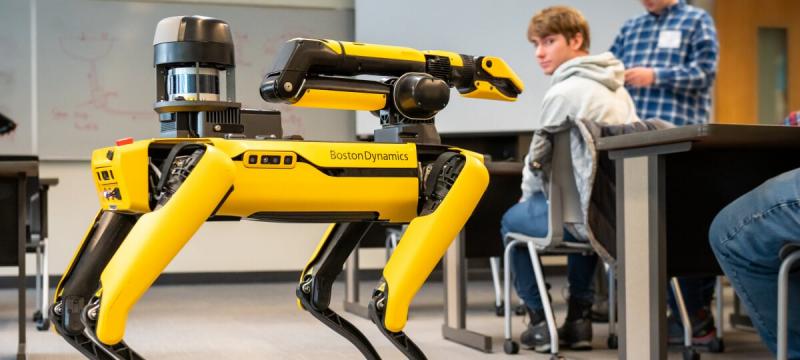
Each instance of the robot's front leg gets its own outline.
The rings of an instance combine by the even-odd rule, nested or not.
[[[101,211],[96,217],[84,238],[72,262],[63,276],[57,287],[53,304],[50,309],[50,315],[56,330],[70,344],[87,357],[93,359],[117,359],[121,357],[127,359],[142,359],[139,355],[131,350],[123,343],[118,344],[114,347],[110,347],[96,343],[84,333],[85,327],[81,317],[85,307],[94,297],[100,286],[100,274],[136,222],[138,216],[105,211]],[[111,355],[119,352],[121,356]]]
[[[382,281],[375,290],[369,308],[371,318],[390,341],[410,359],[426,359],[425,355],[402,331],[406,323],[410,303],[458,233],[463,227],[480,199],[488,184],[488,172],[478,156],[468,152],[461,153],[445,152],[438,157],[436,161],[426,167],[423,190],[423,199],[420,216],[412,220],[384,269]]]
[[[178,144],[170,153],[166,163],[171,165],[163,174],[156,193],[158,200],[155,210],[141,216],[113,238],[115,247],[110,260],[98,261],[94,252],[83,253],[64,283],[61,300],[72,294],[72,284],[83,292],[81,302],[75,302],[74,308],[86,303],[82,309],[69,310],[72,319],[79,313],[83,336],[73,334],[81,325],[71,330],[59,329],[63,335],[75,336],[76,345],[89,359],[139,360],[140,356],[127,347],[122,340],[129,311],[193,234],[220,205],[232,188],[235,170],[233,162],[221,151],[213,147],[200,144]],[[57,303],[53,310],[54,315],[67,313],[63,302]],[[94,278],[78,281],[76,274],[89,271]],[[77,320],[71,320],[66,324],[72,324]]]
[[[353,343],[366,359],[380,359],[378,353],[364,335],[354,326],[329,308],[332,285],[349,255],[352,253],[371,226],[371,222],[358,222],[354,223],[339,223],[331,225],[324,235],[311,259],[303,271],[296,293],[301,307],[306,310],[323,323]]]

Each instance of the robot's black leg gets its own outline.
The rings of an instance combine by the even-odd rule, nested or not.
[[[382,326],[377,326],[384,335],[399,350],[410,359],[419,360],[423,360],[428,359],[422,350],[402,331],[398,332],[392,332]],[[368,306],[370,319],[376,324],[381,324],[384,322],[385,308],[385,303],[387,290],[384,286],[383,290],[377,289],[373,294],[372,300]]]
[[[100,286],[100,276],[103,270],[137,220],[137,216],[105,211],[98,215],[86,236],[70,267],[62,279],[56,291],[57,297],[50,309],[51,318],[56,331],[69,343],[89,359],[110,360],[137,360],[143,358],[122,342],[113,346],[102,344],[91,336],[92,332],[82,318]]]
[[[372,224],[368,222],[358,222],[354,223],[340,223],[332,225],[304,272],[296,293],[302,307],[323,323],[347,339],[356,346],[366,359],[380,359],[379,355],[367,338],[353,325],[329,308],[332,286],[335,279],[342,270],[343,264],[362,239]]]

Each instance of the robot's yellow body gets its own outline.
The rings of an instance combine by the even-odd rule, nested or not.
[[[317,222],[332,223],[302,273],[297,292],[300,306],[354,343],[366,358],[378,358],[377,352],[357,329],[328,309],[331,285],[344,262],[373,222],[408,223],[408,228],[386,265],[370,304],[372,320],[410,358],[425,358],[421,351],[402,333],[412,299],[467,220],[488,185],[488,174],[480,154],[436,144],[345,142],[322,142],[283,140],[248,140],[213,138],[165,138],[139,141],[93,151],[91,167],[102,209],[88,231],[57,288],[52,313],[57,331],[90,359],[140,359],[122,340],[129,312],[174,257],[205,221],[216,219],[245,219],[266,221]],[[379,86],[363,87],[355,81],[331,85],[331,79],[304,78],[302,88],[285,97],[277,96],[281,101],[299,106],[329,107],[379,111],[402,97]],[[303,58],[296,41],[314,44],[315,48],[335,54],[366,58],[376,64],[425,61],[425,53],[413,49],[328,41],[296,40],[293,52],[276,76],[291,72],[295,63]],[[499,58],[486,58],[499,76],[484,75],[486,80],[473,76],[467,96],[513,101],[521,89],[521,83]],[[492,81],[515,86],[515,93],[498,91]],[[435,52],[457,64],[462,57],[455,53]],[[292,86],[279,85],[292,80],[280,79],[277,86],[286,91]],[[274,84],[262,87],[262,95],[276,88]]]

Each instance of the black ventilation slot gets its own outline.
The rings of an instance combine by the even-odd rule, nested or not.
[[[449,84],[451,77],[451,65],[449,57],[440,56],[436,56],[426,55],[426,69],[429,74],[435,77],[443,80]]]
[[[236,108],[229,108],[223,111],[212,111],[206,112],[206,122],[214,124],[240,124],[240,109]]]

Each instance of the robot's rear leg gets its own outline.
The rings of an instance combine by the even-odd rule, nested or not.
[[[56,331],[70,344],[88,358],[106,360],[130,359],[134,360],[143,358],[122,343],[110,346],[99,343],[91,337],[92,331],[87,331],[85,319],[82,319],[86,307],[94,298],[100,287],[100,275],[137,220],[137,216],[106,211],[102,211],[97,216],[88,231],[72,262],[59,283],[55,293],[55,299],[50,308],[50,315]]]
[[[367,338],[352,324],[329,308],[332,286],[337,276],[342,270],[343,265],[348,257],[356,248],[372,224],[368,222],[357,222],[355,223],[339,223],[331,225],[320,242],[315,253],[303,272],[296,293],[301,307],[310,313],[320,321],[354,344],[366,359],[380,359],[379,355]]]

